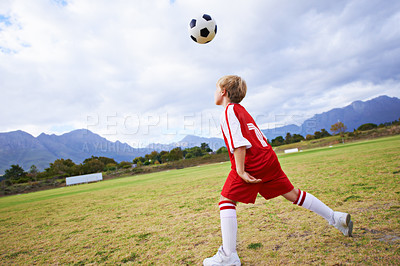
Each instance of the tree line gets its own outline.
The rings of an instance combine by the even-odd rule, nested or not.
[[[288,132],[285,137],[279,136],[275,138],[270,141],[271,146],[275,147],[287,144],[289,144],[307,140],[319,139],[327,137],[332,136],[326,129],[322,129],[319,131],[315,131],[314,134],[307,134],[306,137],[299,134],[292,134]],[[377,128],[381,128],[386,127],[393,125],[399,125],[400,123],[397,119],[395,121],[383,123],[377,125],[373,123],[368,123],[364,124],[353,130],[353,135],[358,131],[365,131]],[[348,127],[343,124],[344,123],[339,121],[331,126],[330,131],[335,135],[339,135],[343,139],[345,133]]]
[[[32,182],[49,179],[59,179],[72,176],[103,172],[109,172],[137,167],[164,164],[188,159],[193,160],[197,158],[204,158],[214,153],[218,154],[228,153],[226,147],[221,147],[215,152],[213,152],[207,143],[201,143],[200,147],[197,146],[183,149],[179,147],[173,149],[169,151],[162,151],[160,152],[154,151],[149,154],[135,158],[131,161],[123,161],[118,163],[112,158],[93,156],[84,160],[81,164],[76,164],[70,159],[58,159],[51,163],[44,171],[40,172],[36,166],[33,164],[27,172],[19,164],[11,165],[10,169],[6,170],[4,175],[0,176],[0,180],[6,187],[14,184]],[[326,129],[322,129],[316,132],[312,135],[310,134],[305,137],[299,134],[286,133],[285,139],[281,135],[268,142],[274,147],[286,144],[296,143],[305,140],[311,140],[332,136]],[[382,123],[378,125],[371,123],[367,123],[360,126],[351,133],[356,134],[357,131],[363,131],[395,125],[400,125],[400,121],[396,120],[392,122]],[[337,122],[331,126],[330,130],[334,134],[342,137],[347,128],[342,122]]]
[[[134,167],[159,164],[193,158],[203,157],[213,152],[207,143],[201,143],[200,147],[194,147],[183,149],[179,147],[173,149],[169,151],[162,151],[160,152],[154,151],[144,156],[135,158],[131,161],[123,161],[118,163],[112,158],[93,156],[84,160],[82,163],[78,164],[74,163],[71,159],[58,159],[48,165],[49,167],[40,172],[36,166],[32,165],[28,171],[25,171],[20,165],[16,164],[11,166],[0,179],[7,186],[15,184],[39,181],[39,180],[54,179],[54,178],[58,179],[73,176],[102,172],[117,171],[121,169],[128,169]],[[226,147],[222,147],[215,152],[218,154],[227,152]]]
[[[305,137],[299,134],[292,134],[288,132],[285,137],[284,139],[283,136],[279,136],[271,140],[270,144],[274,147],[283,145],[287,144],[296,143],[305,140],[309,140],[318,139],[331,136],[331,135],[326,129],[322,129],[319,131],[315,131],[313,135],[308,133]],[[346,128],[346,127],[342,122],[338,122],[333,125],[332,125],[330,130],[334,133],[338,133],[345,132]]]
[[[136,157],[132,162],[138,166],[157,164],[161,164],[169,162],[178,161],[184,159],[189,159],[201,157],[208,155],[214,152],[207,143],[201,143],[200,147],[197,146],[183,149],[179,147],[177,147],[169,151],[162,151],[160,152],[154,151],[141,157]],[[227,152],[227,149],[224,147],[220,147],[216,152],[216,154],[219,154]]]

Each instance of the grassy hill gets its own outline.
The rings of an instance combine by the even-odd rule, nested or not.
[[[306,140],[300,142],[282,145],[274,148],[275,152],[279,153],[283,153],[287,149],[298,148],[299,150],[303,150],[312,149],[320,147],[325,147],[342,143],[343,141],[346,143],[357,142],[365,140],[369,140],[384,137],[396,135],[400,134],[400,125],[393,125],[387,127],[377,128],[369,130],[352,132],[345,132],[343,139],[338,135],[326,137],[318,139]]]
[[[219,193],[230,167],[229,162],[108,180],[102,182],[62,188],[0,198],[0,265],[25,264],[122,264],[126,263],[150,265],[199,265],[205,257],[213,255],[221,243],[218,205]],[[239,226],[238,252],[244,265],[307,264],[398,264],[400,260],[400,135],[361,142],[339,145],[329,148],[310,149],[300,153],[279,155],[282,166],[294,185],[315,195],[335,210],[351,212],[354,223],[354,238],[347,238],[331,227],[320,217],[279,197],[268,201],[259,197],[254,205],[239,204],[237,209]]]

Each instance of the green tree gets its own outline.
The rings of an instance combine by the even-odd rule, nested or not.
[[[204,155],[205,153],[200,147],[196,146],[194,147],[185,149],[184,151],[184,155],[186,159],[191,158],[200,157]]]
[[[118,168],[130,168],[132,167],[132,163],[131,162],[123,161],[118,164]]]
[[[226,147],[224,146],[220,147],[216,152],[217,154],[228,153],[228,151]]]
[[[67,177],[73,175],[75,163],[70,159],[58,159],[51,163],[50,162],[50,167],[45,169],[46,175],[48,177],[52,176]]]
[[[332,135],[327,131],[325,130],[327,129],[321,129],[321,138],[328,137]]]
[[[308,134],[306,136],[306,140],[310,140],[314,139],[314,135]]]
[[[206,152],[209,153],[207,152],[212,152],[212,149],[210,148],[208,143],[201,143],[201,147],[200,147],[202,151]]]
[[[291,133],[288,132],[287,135],[286,133],[285,142],[283,143],[288,144],[293,143],[293,139]]]
[[[117,164],[117,162],[112,158],[104,157],[100,157],[98,158],[102,163],[103,161],[104,165],[111,164]]]
[[[29,172],[30,174],[34,174],[35,175],[39,172],[38,168],[34,165],[31,165]]]
[[[31,165],[30,169],[27,175],[28,175],[31,180],[33,180],[37,181],[37,177],[39,172],[38,168],[34,165]]]
[[[159,155],[161,162],[161,163],[165,163],[165,162],[169,161],[169,152],[167,151],[161,151]]]
[[[271,145],[272,146],[279,146],[284,144],[285,140],[282,136],[279,136],[277,137],[273,139],[272,138]]]
[[[292,138],[292,142],[294,143],[299,142],[305,139],[302,135],[298,134],[293,134]]]
[[[316,131],[315,133],[314,131],[314,139],[320,139],[322,137],[322,133],[320,131]]]
[[[101,157],[101,156],[99,157],[93,156],[90,158],[88,158],[83,161],[84,164],[90,160],[95,159],[99,160],[100,161],[105,165],[110,164],[117,164],[117,163],[114,159],[106,157]]]
[[[153,151],[149,154],[146,154],[145,156],[145,160],[149,162],[150,164],[154,164],[157,160],[158,161],[160,162],[161,158],[160,159],[160,155],[157,151]]]
[[[111,163],[107,164],[105,167],[106,171],[115,171],[117,168],[117,164]]]
[[[371,123],[368,123],[364,124],[358,127],[357,130],[362,131],[364,131],[374,129],[378,127],[376,124]]]
[[[81,175],[85,174],[83,164],[77,164],[73,166],[72,165],[70,172],[70,176],[74,176]]]
[[[139,162],[143,164],[145,162],[145,158],[143,157],[136,157],[133,161],[134,164],[138,164]]]
[[[170,161],[177,161],[182,159],[183,157],[183,152],[181,148],[179,147],[173,149],[169,152],[168,159]]]
[[[11,168],[6,170],[5,169],[5,173],[3,176],[4,179],[10,181],[11,183],[11,184],[16,182],[20,179],[25,178],[27,174],[24,170],[20,165],[16,164],[17,165],[11,165]]]
[[[87,159],[81,167],[83,174],[88,174],[101,172],[105,169],[105,165],[101,160],[94,158],[88,160]]]

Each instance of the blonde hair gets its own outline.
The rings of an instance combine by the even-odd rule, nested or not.
[[[222,77],[217,81],[217,85],[222,89],[226,90],[229,99],[234,103],[240,103],[245,96],[247,91],[247,86],[245,80],[244,81],[241,77],[234,75],[228,75]]]

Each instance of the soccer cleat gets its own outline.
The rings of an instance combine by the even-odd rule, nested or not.
[[[235,266],[240,266],[241,264],[240,260],[236,252],[232,253],[231,254],[230,256],[226,256],[222,246],[218,249],[218,252],[213,257],[207,258],[203,261],[203,265],[206,266],[220,266],[224,265]]]
[[[350,214],[346,213],[338,212],[334,212],[333,217],[334,222],[332,225],[339,230],[346,236],[352,236],[353,224]]]

